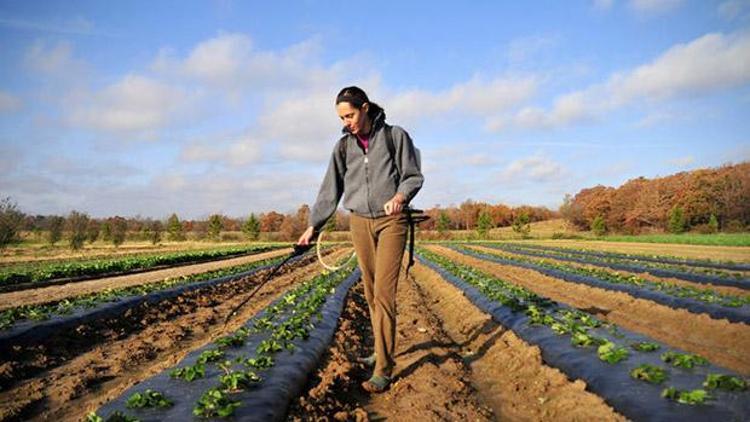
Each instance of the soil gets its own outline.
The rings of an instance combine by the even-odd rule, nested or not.
[[[614,252],[649,255],[665,255],[665,251],[669,256],[693,259],[710,259],[716,261],[728,261],[750,263],[750,247],[730,246],[716,246],[646,243],[622,242],[592,241],[558,240],[536,240],[530,243],[546,246],[554,246],[602,252]]]
[[[334,342],[306,394],[302,395],[289,414],[289,420],[382,420],[598,420],[625,420],[597,396],[586,391],[583,381],[570,381],[560,372],[543,364],[539,349],[528,345],[468,301],[461,292],[427,268],[416,264],[409,279],[401,279],[398,294],[397,366],[394,373],[395,381],[386,393],[374,395],[366,394],[358,384],[370,374],[356,358],[371,354],[369,317],[361,286],[357,286],[351,293]]]
[[[113,288],[122,288],[162,281],[168,278],[173,278],[206,272],[228,267],[246,264],[289,254],[292,249],[282,249],[251,255],[228,259],[145,272],[135,274],[96,279],[40,288],[0,293],[0,310],[26,305],[32,305],[58,301],[63,299]]]
[[[428,246],[429,249],[462,264],[469,265],[527,289],[548,298],[594,314],[599,318],[616,324],[626,329],[643,334],[671,346],[704,356],[715,364],[731,369],[745,376],[750,375],[750,356],[747,352],[750,347],[750,326],[739,323],[731,323],[725,319],[720,320],[714,319],[704,314],[694,314],[682,309],[676,309],[646,300],[635,298],[625,293],[612,291],[564,281],[541,274],[535,271],[491,262],[467,256],[441,246]],[[475,249],[482,250],[481,246]]]
[[[284,269],[255,295],[224,328],[224,320],[231,310],[246,298],[265,276],[265,271],[245,279],[191,292],[157,305],[135,307],[121,317],[80,326],[68,332],[62,332],[44,342],[30,347],[3,345],[0,354],[0,421],[13,420],[82,420],[86,414],[119,395],[134,384],[176,364],[190,352],[240,327],[244,322],[301,281],[311,278],[321,270],[315,257],[311,256]],[[341,257],[349,251],[341,250],[333,253],[332,258]]]

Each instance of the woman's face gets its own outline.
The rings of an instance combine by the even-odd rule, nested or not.
[[[356,135],[358,134],[365,133],[369,128],[367,127],[368,123],[367,112],[369,105],[368,103],[363,104],[362,108],[358,109],[348,102],[341,102],[336,105],[337,113],[342,121],[345,128],[348,128],[351,133]]]

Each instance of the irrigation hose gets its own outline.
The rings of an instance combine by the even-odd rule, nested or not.
[[[349,264],[352,259],[356,256],[356,252],[352,252],[351,256],[344,262],[338,266],[333,266],[325,263],[322,257],[321,248],[323,235],[326,231],[321,231],[318,236],[316,243],[316,253],[319,261],[321,265],[325,268],[330,271],[336,271],[340,269]]]

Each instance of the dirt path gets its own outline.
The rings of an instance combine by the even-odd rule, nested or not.
[[[282,249],[246,256],[229,259],[146,272],[135,274],[75,282],[62,285],[4,293],[0,293],[0,310],[26,305],[39,304],[56,301],[71,297],[78,296],[111,288],[121,288],[157,282],[169,278],[173,278],[211,271],[232,266],[245,264],[289,254],[292,249]]]
[[[52,343],[22,350],[4,351],[0,365],[0,375],[6,382],[12,379],[12,384],[5,387],[0,398],[0,420],[80,420],[88,413],[140,381],[176,364],[190,352],[241,326],[244,322],[301,281],[312,278],[321,269],[314,257],[308,257],[305,261],[285,269],[259,292],[224,329],[223,322],[226,315],[250,293],[265,274],[259,274],[247,279],[189,293],[155,306],[142,306],[115,320],[98,321],[97,325],[81,326],[71,333],[64,333]],[[331,257],[342,257],[348,251],[337,251]]]
[[[535,240],[531,242],[523,242],[519,244],[536,244],[546,246],[562,247],[603,252],[614,252],[649,255],[666,255],[691,259],[709,259],[717,261],[729,261],[750,263],[750,247],[730,246],[715,246],[645,243],[594,241],[556,240]]]
[[[492,321],[491,317],[472,305],[460,292],[427,268],[417,265],[413,270],[414,279],[400,281],[398,297],[398,320],[396,381],[388,392],[378,395],[367,395],[358,384],[370,374],[355,358],[371,353],[369,318],[360,285],[351,294],[335,340],[308,393],[302,396],[290,412],[289,420],[313,420],[332,416],[338,420],[534,420],[624,420],[597,396],[585,391],[585,384],[580,381],[571,382],[560,372],[544,365],[538,348],[529,346],[512,333]]]
[[[750,356],[747,352],[750,348],[750,326],[711,318],[703,314],[694,314],[682,309],[675,309],[643,299],[637,299],[624,293],[605,290],[549,277],[532,270],[499,264],[470,257],[440,246],[429,246],[428,249],[461,263],[471,266],[528,289],[538,294],[583,310],[595,308],[597,317],[609,321],[629,330],[641,333],[672,346],[704,356],[716,364],[736,371],[744,375],[750,374]]]

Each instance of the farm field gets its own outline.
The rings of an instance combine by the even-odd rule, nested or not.
[[[750,416],[750,394],[747,390],[750,365],[746,351],[750,346],[750,269],[729,252],[703,246],[663,248],[660,255],[636,245],[591,243],[525,241],[521,242],[443,242],[418,244],[418,264],[398,283],[397,364],[391,389],[380,395],[368,395],[358,386],[370,373],[358,359],[373,352],[365,294],[352,265],[333,273],[323,271],[312,253],[288,264],[224,327],[224,317],[260,283],[270,267],[291,251],[283,249],[169,270],[194,273],[179,285],[166,284],[157,290],[136,293],[140,298],[160,297],[87,319],[110,301],[74,312],[82,321],[66,324],[67,314],[50,314],[47,319],[24,319],[1,331],[0,420],[97,420],[123,414],[142,420],[222,419],[221,415],[247,420],[331,418],[342,420],[599,420],[706,419],[742,420]],[[162,270],[1,294],[7,310],[27,299],[29,306],[65,300],[119,287],[158,285],[166,276]],[[348,258],[352,250],[341,244],[327,251],[327,262]],[[159,393],[146,400],[146,388]],[[610,266],[629,266],[631,272]]]

